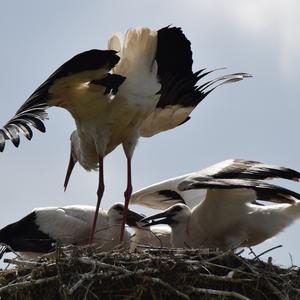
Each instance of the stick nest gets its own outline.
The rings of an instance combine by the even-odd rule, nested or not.
[[[116,250],[109,252],[102,252],[98,249],[89,247],[82,248],[76,247],[68,248],[58,248],[55,253],[46,255],[35,260],[25,261],[15,259],[5,260],[18,266],[14,269],[0,271],[0,299],[19,299],[24,300],[41,299],[45,300],[60,299],[156,299],[286,299],[300,299],[300,284],[299,269],[295,267],[285,269],[272,265],[271,260],[267,263],[263,262],[256,256],[252,259],[246,259],[231,251],[221,252],[209,250],[161,249],[147,248],[142,251],[131,253],[125,250]]]

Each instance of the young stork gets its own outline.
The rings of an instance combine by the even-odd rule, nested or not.
[[[88,243],[88,239],[96,208],[92,206],[76,205],[61,207],[50,207],[36,208],[29,214],[20,220],[7,226],[0,230],[0,242],[9,246],[6,250],[7,253],[11,249],[24,255],[35,256],[42,253],[47,253],[53,251],[56,243],[63,245],[84,245]],[[98,245],[105,251],[115,248],[119,243],[119,233],[123,218],[124,208],[122,204],[116,203],[107,211],[100,209],[97,221],[94,242]],[[127,222],[134,223],[139,221],[145,217],[128,209],[128,215]],[[130,242],[130,232],[125,229],[125,240],[127,244]]]
[[[125,210],[120,239],[122,240],[128,205],[132,190],[131,177],[131,160],[137,140],[141,136],[149,137],[159,132],[173,128],[180,125],[190,119],[189,115],[196,106],[212,91],[217,87],[225,83],[238,81],[251,75],[243,73],[231,74],[214,79],[197,86],[197,82],[211,72],[199,71],[193,74],[192,67],[192,54],[190,43],[180,29],[175,27],[166,27],[156,31],[145,28],[136,28],[128,30],[125,36],[123,45],[117,35],[113,35],[109,40],[109,50],[90,50],[76,55],[56,70],[45,82],[40,85],[20,108],[15,115],[0,131],[0,152],[4,149],[5,141],[9,139],[17,148],[20,142],[19,135],[21,131],[28,139],[32,138],[31,125],[44,133],[45,127],[42,121],[47,117],[46,109],[52,106],[61,107],[69,111],[75,120],[77,131],[71,136],[72,150],[66,181],[67,184],[74,162],[78,161],[86,170],[99,169],[99,180],[97,192],[97,204],[90,238],[91,242],[95,231],[100,204],[104,191],[104,181],[103,160],[105,156],[115,149],[118,145],[122,144],[127,160],[127,187],[125,193]]]
[[[144,219],[144,221],[155,220],[147,225],[166,224],[172,227],[171,239],[173,247],[187,247],[232,248],[242,246],[252,246],[260,243],[276,235],[300,216],[300,194],[278,186],[269,184],[262,180],[276,177],[299,181],[300,173],[291,169],[268,165],[253,161],[237,160],[228,160],[200,171],[165,181],[151,186],[133,194],[133,203],[161,209],[168,208],[163,212]],[[258,204],[257,200],[272,201],[280,204],[266,205]],[[194,194],[189,193],[192,189]]]

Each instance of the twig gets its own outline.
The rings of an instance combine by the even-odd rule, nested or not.
[[[116,280],[121,280],[132,277],[136,276],[137,277],[144,277],[146,273],[146,275],[153,275],[159,273],[159,270],[157,269],[149,269],[148,267],[148,269],[136,271],[137,272],[132,272],[124,274],[112,276],[110,275],[108,276],[112,279],[110,280],[118,281]]]
[[[189,296],[181,292],[166,282],[159,278],[155,277],[144,276],[141,278],[145,281],[146,281],[150,282],[154,284],[158,284],[163,287],[175,294],[179,297],[189,300],[190,298]]]
[[[20,266],[21,266],[35,267],[40,266],[45,264],[33,261],[28,261],[16,259],[15,258],[13,259],[7,259],[9,258],[5,259],[4,258],[3,262],[6,263],[12,264]]]
[[[246,297],[239,293],[232,291],[227,291],[211,289],[199,288],[195,288],[191,286],[187,286],[191,291],[192,292],[198,294],[203,294],[219,296],[224,297],[230,297],[243,300],[251,300],[250,298]]]
[[[243,274],[247,276],[254,276],[256,279],[256,275],[253,274],[245,271],[243,271],[238,268],[233,268],[226,266],[224,266],[222,265],[209,262],[204,262],[204,264],[214,267],[217,267],[218,268],[232,271]]]
[[[265,254],[269,252],[282,247],[282,245],[277,245],[279,246],[275,246],[263,252],[258,255],[256,255],[256,257],[252,260],[258,259],[260,259],[258,258]]]
[[[241,256],[236,256],[237,259],[245,266],[250,270],[251,270],[252,273],[258,276],[259,275],[261,274],[253,268],[250,264],[245,261],[246,260],[240,257]]]
[[[234,283],[249,282],[253,282],[254,280],[255,279],[241,278],[233,278],[225,276],[212,275],[208,274],[197,274],[198,279],[199,278],[208,279],[212,281],[216,281],[227,282]]]
[[[56,243],[55,256],[56,267],[57,273],[57,277],[59,284],[59,288],[61,293],[64,298],[64,299],[68,299],[68,290],[65,285],[63,281],[63,273],[61,267],[61,263],[60,265],[61,259],[62,250],[59,242]]]
[[[205,262],[209,262],[217,260],[227,255],[232,252],[232,250],[228,250],[226,251],[220,253],[220,254],[213,257],[205,260]]]
[[[101,262],[98,261],[90,258],[84,257],[81,258],[78,258],[78,261],[84,264],[91,265],[95,264],[98,267],[100,267],[104,269],[108,269],[124,273],[130,273],[132,272],[124,268]]]
[[[246,249],[241,249],[241,250],[235,253],[235,255],[240,256],[245,250]]]
[[[87,298],[89,294],[93,296],[95,299],[99,299],[99,297],[94,293],[90,290],[91,286],[95,283],[92,281],[91,281],[86,288],[85,286],[83,287],[87,290],[86,291],[84,295],[84,298],[82,299],[86,300],[89,299]]]
[[[252,254],[254,256],[253,260],[257,259],[258,260],[260,261],[258,257],[254,251],[253,251],[252,247],[249,246],[248,249],[250,250],[249,254]]]
[[[273,293],[275,295],[281,300],[288,300],[288,298],[281,293],[267,278],[265,278],[265,282],[266,282]]]
[[[29,287],[31,290],[34,285],[47,284],[57,280],[57,275],[51,277],[34,280],[30,280],[30,281],[16,283],[12,284],[2,287],[0,287],[0,294],[4,292],[8,293],[9,294],[14,292],[20,289]]]
[[[95,262],[93,265],[93,269],[88,273],[82,274],[80,280],[76,283],[68,290],[68,294],[71,295],[82,285],[84,281],[93,279],[93,277],[95,277],[96,266]],[[91,282],[93,282],[92,280]]]
[[[80,280],[79,280],[68,290],[68,294],[71,295],[81,286],[83,285],[84,281],[93,279],[95,277],[95,273],[85,273],[87,274],[82,274]]]

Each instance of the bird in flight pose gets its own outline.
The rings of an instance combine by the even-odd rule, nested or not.
[[[108,50],[99,50],[95,49],[83,52],[73,57],[62,65],[39,86],[19,109],[15,115],[0,130],[0,151],[4,150],[6,140],[10,140],[18,148],[20,141],[19,133],[23,133],[27,139],[31,139],[33,134],[31,126],[45,133],[45,127],[43,122],[47,116],[46,110],[52,106],[62,107],[71,113],[76,123],[76,129],[71,136],[71,156],[65,182],[66,189],[73,166],[77,161],[86,170],[99,170],[99,176],[96,209],[89,242],[93,241],[100,204],[104,191],[104,168],[103,161],[105,156],[115,149],[118,145],[122,144],[127,161],[127,186],[124,194],[125,198],[125,210],[120,237],[122,241],[124,232],[128,206],[132,191],[131,159],[139,137],[150,137],[162,131],[171,129],[184,123],[190,119],[190,113],[209,93],[222,84],[238,81],[251,76],[246,73],[236,73],[223,76],[198,84],[201,79],[212,72],[203,69],[194,73],[192,69],[193,60],[190,43],[179,27],[166,27],[156,31],[146,28],[134,28],[127,31],[123,42],[119,35],[112,35],[108,43]]]

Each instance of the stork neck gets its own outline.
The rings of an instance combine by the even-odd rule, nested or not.
[[[189,243],[188,242],[189,236],[189,232],[188,227],[189,221],[188,219],[184,222],[178,223],[174,226],[172,228],[171,238],[172,244],[173,247],[184,248],[188,247]]]

